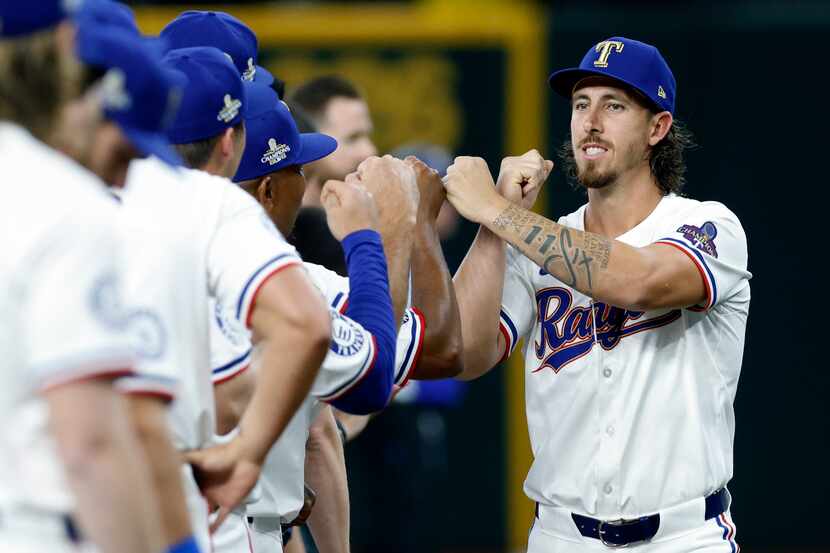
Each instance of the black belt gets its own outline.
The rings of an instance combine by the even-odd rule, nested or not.
[[[581,535],[599,540],[608,547],[622,547],[651,540],[656,534],[659,528],[660,520],[660,515],[656,514],[632,519],[623,519],[607,521],[572,513],[571,516]],[[726,489],[722,488],[705,498],[705,520],[713,519],[728,509],[728,498]],[[536,515],[538,519],[538,503]]]

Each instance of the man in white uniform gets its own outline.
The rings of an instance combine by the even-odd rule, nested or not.
[[[467,378],[473,378],[487,371],[524,339],[527,414],[534,459],[524,490],[537,504],[537,516],[529,541],[529,552],[578,552],[625,546],[646,553],[737,552],[727,484],[733,472],[734,399],[740,370],[750,295],[746,237],[737,217],[722,204],[679,197],[683,179],[683,150],[691,138],[674,119],[676,80],[655,47],[618,36],[593,45],[578,68],[558,71],[549,80],[555,91],[572,101],[571,137],[566,158],[588,194],[588,204],[555,223],[528,210],[552,165],[535,152],[503,162],[497,193],[485,163],[479,158],[458,158],[445,179],[449,199],[462,215],[483,225],[455,280],[462,317]]]
[[[161,552],[162,538],[153,507],[150,479],[113,379],[133,373],[132,347],[122,325],[118,284],[122,277],[116,206],[96,177],[43,143],[56,137],[58,120],[65,114],[70,101],[79,104],[73,115],[85,115],[73,138],[79,143],[89,139],[85,132],[100,121],[100,95],[79,99],[81,66],[74,57],[73,24],[66,18],[67,2],[44,1],[33,4],[0,2],[0,120],[0,148],[6,173],[12,177],[3,189],[0,241],[5,254],[0,265],[2,319],[0,335],[0,415],[14,423],[0,432],[0,456],[4,461],[0,482],[0,550],[14,553],[77,551],[84,536],[105,552]]]

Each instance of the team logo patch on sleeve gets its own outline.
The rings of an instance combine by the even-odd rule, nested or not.
[[[332,338],[330,349],[336,354],[343,357],[355,356],[363,347],[366,341],[366,337],[363,330],[351,321],[332,309],[331,311],[332,319]]]
[[[676,231],[682,234],[684,238],[698,249],[718,259],[717,249],[714,240],[717,235],[717,229],[713,222],[706,222],[700,227],[689,225],[683,225]]]
[[[145,309],[131,312],[127,318],[127,325],[137,354],[143,358],[148,359],[157,359],[161,357],[166,350],[167,336],[164,326],[159,316],[155,313]]]

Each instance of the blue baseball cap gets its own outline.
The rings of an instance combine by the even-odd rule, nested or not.
[[[193,47],[168,51],[163,58],[164,67],[181,72],[187,79],[189,85],[185,87],[180,109],[168,132],[168,137],[173,144],[185,144],[216,136],[241,122],[245,114],[245,107],[247,103],[247,90],[253,84],[243,82],[230,60],[218,48],[208,47]]]
[[[76,38],[76,51],[79,58],[85,64],[108,70],[102,79],[102,90],[105,116],[119,126],[136,149],[146,155],[153,155],[172,165],[182,165],[182,160],[171,146],[165,133],[166,127],[172,122],[179,104],[183,82],[161,65],[162,47],[156,39],[145,39],[115,26],[100,25],[89,21],[80,21]]]
[[[257,64],[258,58],[258,41],[252,30],[239,19],[224,12],[190,10],[184,12],[164,27],[159,36],[168,39],[171,48],[176,49],[189,47],[206,46],[216,47],[229,56],[236,67],[243,80],[256,82],[269,85],[274,81],[273,75]]]
[[[623,37],[612,37],[600,42],[588,50],[578,67],[556,71],[549,78],[549,84],[554,91],[567,99],[571,98],[574,88],[583,78],[595,75],[605,76],[620,81],[640,92],[661,111],[669,111],[674,115],[676,91],[676,81],[668,65],[656,47],[645,43]]]
[[[255,84],[250,88],[249,109],[245,119],[246,127],[246,147],[238,170],[232,181],[237,183],[258,178],[290,166],[303,165],[322,158],[333,152],[337,146],[336,140],[328,135],[317,133],[306,133],[300,134],[288,107],[271,87],[260,84]]]
[[[112,0],[85,0],[82,8],[78,10],[74,17],[78,26],[94,24],[103,25],[114,26],[137,36],[141,34],[137,25],[134,13],[126,4]]]
[[[0,37],[7,38],[26,35],[52,27],[56,25],[66,18],[72,16],[81,6],[83,0],[0,0]]]

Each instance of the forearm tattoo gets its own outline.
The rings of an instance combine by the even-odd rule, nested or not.
[[[612,247],[612,241],[602,236],[565,227],[515,205],[511,205],[492,222],[496,229],[505,233],[507,239],[546,271],[568,285],[579,290],[588,291],[593,290],[595,277],[599,271],[607,268]]]

